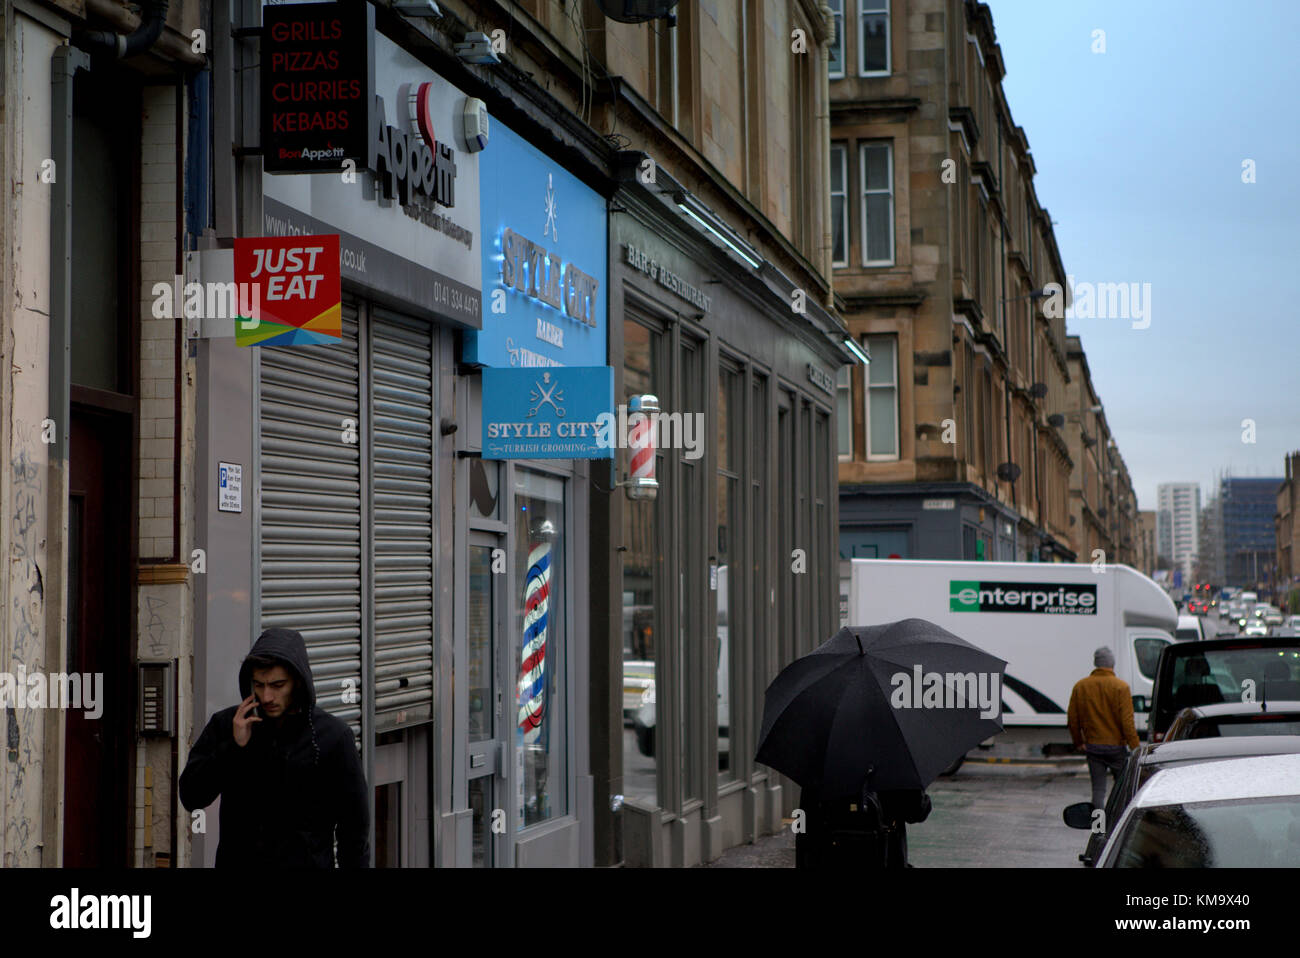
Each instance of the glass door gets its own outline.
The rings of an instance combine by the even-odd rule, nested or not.
[[[469,594],[467,632],[468,713],[466,763],[467,805],[472,811],[472,866],[485,868],[508,863],[509,834],[504,806],[506,797],[504,752],[505,732],[512,727],[507,718],[502,676],[504,592],[507,579],[504,537],[485,533],[471,533],[469,551]]]

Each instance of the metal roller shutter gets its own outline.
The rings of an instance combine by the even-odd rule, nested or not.
[[[343,339],[339,345],[262,348],[260,392],[261,628],[282,627],[297,629],[306,640],[319,706],[349,723],[358,738],[362,711],[362,531],[360,442],[344,442],[345,420],[351,419],[360,432],[357,306],[345,301],[343,308]]]
[[[429,328],[376,309],[371,327],[372,377],[372,430],[374,594],[375,732],[431,720],[433,704],[433,488],[432,343]]]

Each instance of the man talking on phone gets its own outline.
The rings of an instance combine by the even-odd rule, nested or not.
[[[240,704],[214,713],[193,747],[179,783],[180,800],[188,811],[206,807],[220,795],[220,839],[216,856],[216,867],[335,868],[334,846],[337,838],[339,868],[370,867],[368,788],[349,726],[316,705],[316,696],[304,639],[296,630],[274,628],[263,631],[239,670]]]

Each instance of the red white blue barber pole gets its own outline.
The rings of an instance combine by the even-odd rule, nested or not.
[[[531,531],[531,544],[524,588],[524,615],[520,674],[517,692],[517,703],[515,788],[517,828],[522,829],[527,822],[526,796],[527,752],[538,752],[544,755],[547,748],[546,698],[545,694],[547,678],[545,671],[550,605],[552,545],[557,535],[554,523],[544,518]],[[541,815],[547,774],[545,761],[535,762],[533,788]]]
[[[545,707],[545,668],[551,571],[550,558],[552,545],[550,541],[543,540],[534,544],[530,551],[525,582],[522,661],[518,690],[518,723],[525,744],[533,744],[540,739]]]
[[[631,397],[628,403],[628,420],[629,476],[624,484],[629,499],[654,500],[657,495],[658,484],[655,475],[656,448],[653,415],[659,412],[657,396],[646,394]]]

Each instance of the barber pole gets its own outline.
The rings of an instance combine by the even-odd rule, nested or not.
[[[657,396],[647,394],[631,397],[628,403],[629,414],[628,423],[628,447],[630,451],[629,476],[625,486],[629,499],[654,500],[657,495],[658,484],[655,475],[655,461],[656,455],[654,422],[653,415],[659,412]]]
[[[524,640],[518,692],[518,723],[525,744],[534,744],[540,737],[544,715],[545,665],[551,571],[550,564],[551,542],[544,541],[534,544],[529,555],[524,598]]]

